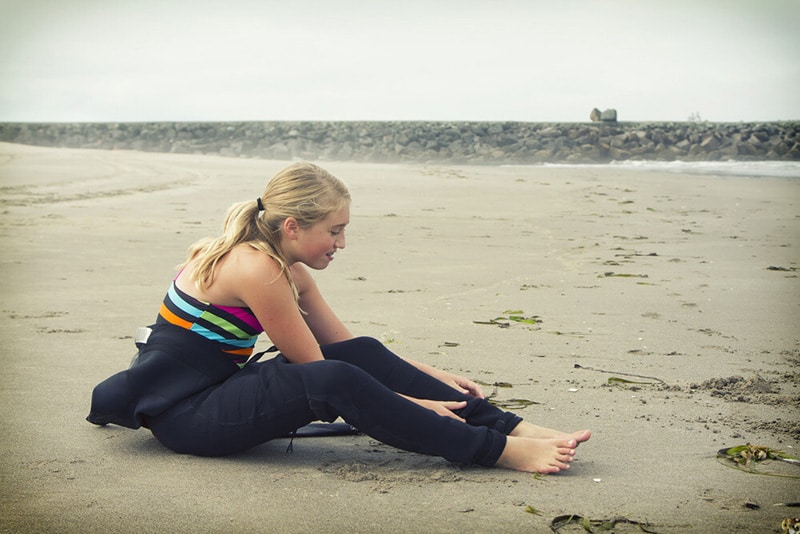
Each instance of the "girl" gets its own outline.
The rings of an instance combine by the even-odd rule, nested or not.
[[[138,354],[130,368],[100,383],[93,392],[90,423],[148,427],[163,444],[179,453],[214,456],[234,453],[288,434],[315,420],[333,421],[338,417],[381,442],[410,451],[440,456],[455,463],[502,467],[530,472],[555,473],[569,468],[578,444],[590,438],[589,430],[567,434],[533,425],[488,403],[476,382],[399,357],[371,338],[354,338],[324,300],[307,268],[325,269],[345,245],[345,230],[349,220],[350,194],[343,183],[323,169],[309,163],[297,163],[275,174],[261,197],[233,205],[227,213],[223,236],[194,243],[189,249],[188,258],[167,292],[154,325],[137,333]],[[262,363],[251,357],[256,339],[264,331],[281,353]]]

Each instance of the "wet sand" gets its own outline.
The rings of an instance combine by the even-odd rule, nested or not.
[[[0,376],[0,468],[4,490],[0,495],[0,532],[129,532],[269,531],[274,532],[546,532],[555,517],[573,513],[592,520],[626,518],[656,532],[778,532],[781,520],[800,511],[775,504],[800,501],[799,479],[747,473],[722,464],[715,456],[718,449],[752,442],[800,456],[800,181],[792,179],[702,176],[607,168],[549,168],[331,163],[324,166],[349,184],[354,199],[347,245],[328,270],[315,274],[325,296],[354,333],[380,338],[397,353],[480,380],[497,403],[520,405],[519,414],[535,423],[567,430],[590,428],[595,432],[568,473],[543,478],[499,469],[466,468],[388,447],[365,436],[295,439],[293,454],[286,454],[288,439],[271,442],[240,455],[216,459],[181,456],[166,450],[146,431],[85,423],[91,387],[130,362],[135,327],[152,322],[174,270],[191,241],[217,232],[229,203],[258,196],[268,178],[286,162],[130,152],[50,149],[0,144],[3,372]],[[800,476],[800,466],[762,461],[758,471]],[[637,524],[619,522],[616,532],[640,532]],[[581,532],[572,524],[559,532]]]

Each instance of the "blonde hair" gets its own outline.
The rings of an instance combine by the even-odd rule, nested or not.
[[[228,209],[223,227],[223,233],[219,237],[201,239],[189,247],[187,260],[182,266],[193,260],[197,261],[191,278],[199,288],[207,288],[213,281],[217,264],[232,248],[240,244],[246,244],[266,254],[275,260],[288,280],[297,300],[298,292],[289,272],[289,266],[279,247],[283,222],[290,217],[294,217],[301,228],[309,228],[345,206],[350,200],[350,195],[345,185],[337,178],[317,165],[301,162],[286,167],[271,178],[260,198],[263,212],[256,199],[234,204]]]

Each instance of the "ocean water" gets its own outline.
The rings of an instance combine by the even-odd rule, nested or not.
[[[543,164],[530,166],[557,168],[587,168],[610,169],[622,169],[688,174],[728,176],[773,177],[782,178],[800,178],[800,162],[766,161],[737,161],[711,162],[707,161],[699,162],[671,161],[672,162],[641,160],[643,161],[622,161],[605,164]]]

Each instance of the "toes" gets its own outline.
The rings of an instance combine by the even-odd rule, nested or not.
[[[569,467],[565,464],[563,468],[560,468],[560,467],[556,465],[552,465],[538,471],[539,473],[544,474],[554,474],[559,473],[562,469],[566,469]]]

